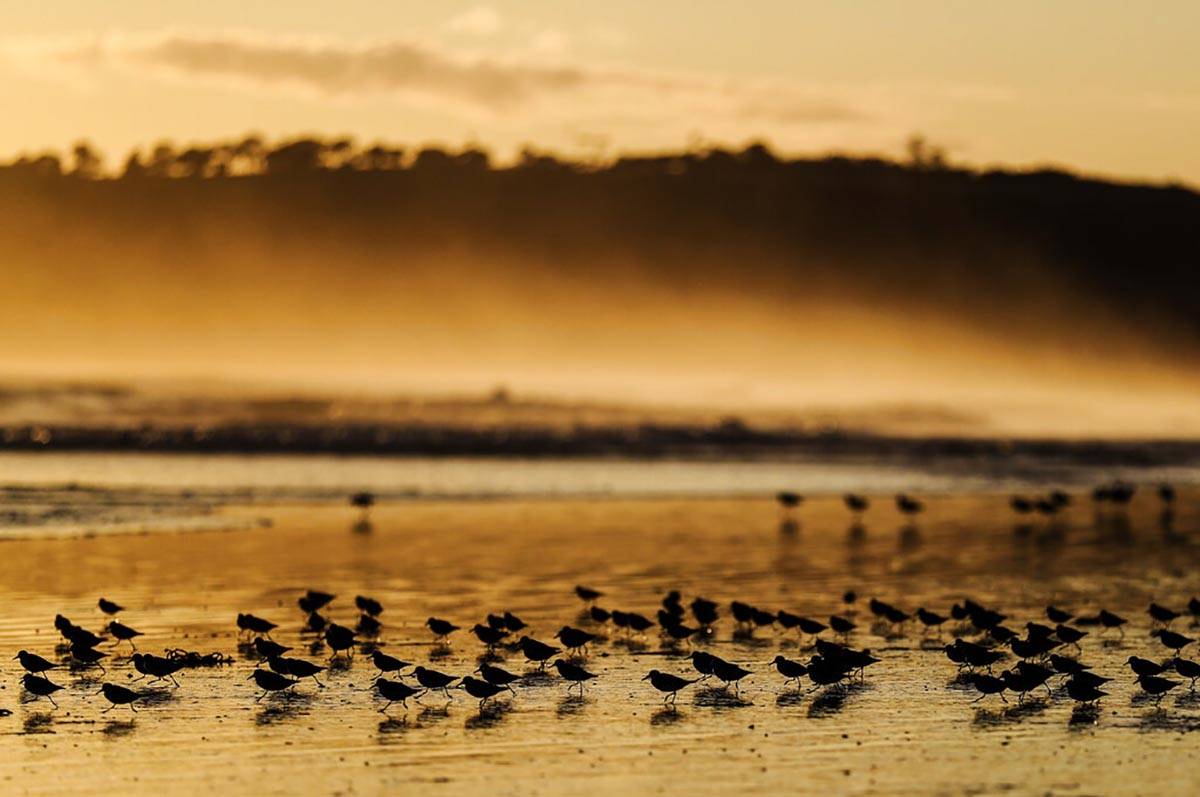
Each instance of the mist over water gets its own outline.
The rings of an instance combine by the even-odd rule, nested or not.
[[[503,384],[523,396],[794,414],[812,422],[891,433],[1092,437],[1172,437],[1200,435],[1196,331],[1190,294],[1176,289],[1179,222],[1195,212],[1190,193],[1142,188],[1039,177],[928,174],[875,163],[729,161],[692,157],[679,177],[669,159],[630,162],[599,173],[529,169],[280,174],[236,178],[0,181],[0,207],[20,222],[0,231],[15,279],[0,328],[9,342],[11,372],[39,377],[133,380],[232,380],[244,389],[336,393],[478,394]],[[1141,232],[1134,246],[1103,228],[1055,227],[1052,196],[1071,213],[1099,197]]]

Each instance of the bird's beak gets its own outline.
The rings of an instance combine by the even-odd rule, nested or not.
[[[641,679],[640,680],[644,681],[649,679],[650,677],[650,675],[648,674]]]
[[[254,673],[251,673],[247,678],[248,681],[254,677]]]
[[[473,673],[480,673],[482,668],[480,666],[473,671]]]
[[[13,657],[13,660],[15,660],[19,659],[19,655]]]

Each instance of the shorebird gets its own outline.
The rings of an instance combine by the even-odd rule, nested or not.
[[[544,669],[546,662],[557,654],[561,652],[559,648],[553,647],[528,636],[522,636],[519,641],[519,646],[528,661],[538,663],[540,669]]]
[[[568,686],[568,691],[572,688],[578,686],[581,696],[584,690],[584,683],[589,680],[596,678],[596,674],[592,673],[577,665],[567,661],[560,659],[553,663],[561,677],[570,682]]]
[[[1164,671],[1164,666],[1156,662],[1135,656],[1130,656],[1126,662],[1130,669],[1139,677],[1143,676],[1158,675]]]
[[[772,661],[777,670],[785,679],[785,686],[789,683],[794,681],[798,689],[801,684],[801,677],[807,674],[807,668],[803,663],[788,659],[781,655],[777,655]]]
[[[86,667],[94,666],[98,666],[103,674],[107,672],[104,666],[100,663],[102,659],[108,656],[108,654],[94,649],[94,648],[72,645],[70,651],[72,659],[76,664]]]
[[[301,630],[302,632],[315,633],[322,633],[329,623],[327,619],[318,612],[314,611],[307,615],[305,623]]]
[[[732,683],[735,687],[735,694],[740,694],[740,681],[747,676],[751,674],[751,671],[737,665],[714,656],[712,659],[712,673],[714,677],[723,682],[726,687]]]
[[[521,618],[506,610],[503,615],[504,626],[509,632],[518,633],[528,626]]]
[[[488,700],[500,692],[504,691],[504,687],[494,685],[484,680],[480,680],[467,675],[461,681],[456,688],[462,688],[471,696],[479,700],[479,707],[481,711],[484,708]]]
[[[1036,622],[1026,622],[1025,627],[1029,637],[1035,639],[1045,639],[1055,635],[1055,628],[1050,627]]]
[[[375,618],[383,612],[383,608],[380,602],[370,597],[358,595],[355,598],[355,606],[362,612]]]
[[[1025,496],[1015,495],[1009,499],[1009,504],[1012,510],[1020,515],[1028,514],[1034,509],[1033,502]]]
[[[593,605],[588,608],[590,618],[594,623],[601,624],[608,622],[611,618],[611,613],[603,608]]]
[[[298,684],[299,680],[287,677],[271,671],[256,668],[247,679],[253,679],[263,692],[254,701],[258,702],[269,693],[290,689]]]
[[[1054,635],[1065,644],[1070,646],[1074,646],[1076,650],[1080,650],[1079,642],[1089,633],[1063,624],[1058,624],[1054,630]]]
[[[349,656],[353,657],[353,647],[356,642],[356,635],[353,630],[335,623],[330,623],[325,630],[324,639],[333,652],[331,658],[336,656],[344,650]]]
[[[679,691],[692,684],[696,683],[699,679],[687,679],[671,674],[662,672],[655,669],[651,671],[640,680],[649,680],[654,688],[660,692],[664,693],[663,703],[674,706]]]
[[[378,692],[387,702],[380,712],[385,713],[393,702],[400,702],[407,709],[407,699],[417,697],[425,692],[425,689],[417,689],[399,681],[394,681],[379,677],[374,683],[375,688]]]
[[[255,635],[264,635],[269,637],[271,631],[277,628],[277,624],[251,614],[238,613],[237,618],[237,626],[241,633],[247,633]]]
[[[1176,491],[1174,487],[1168,483],[1164,483],[1159,486],[1157,491],[1160,499],[1163,503],[1169,505],[1175,502],[1176,496]]]
[[[673,640],[682,641],[689,639],[700,632],[697,628],[690,627],[678,622],[673,622],[663,625],[663,632]]]
[[[940,634],[940,626],[947,622],[949,618],[931,611],[929,611],[922,607],[919,607],[916,612],[917,619],[920,621],[927,631],[930,629],[938,629]]]
[[[43,676],[35,675],[27,673],[23,677],[22,682],[25,689],[39,698],[44,697],[48,699],[56,709],[58,705],[51,695],[64,688],[63,687],[53,683]]]
[[[101,713],[106,713],[119,705],[126,705],[130,708],[132,712],[137,713],[133,703],[144,695],[119,685],[106,682],[102,684],[101,690],[96,694],[103,694],[106,699],[110,702],[109,708],[103,710]]]
[[[293,649],[291,647],[282,645],[271,640],[263,638],[259,638],[254,641],[253,646],[259,658],[260,663],[270,658],[280,656]]]
[[[845,505],[850,511],[856,515],[860,515],[869,509],[870,503],[869,498],[858,494],[848,493],[843,496],[843,501]]]
[[[981,674],[970,675],[970,682],[981,694],[976,699],[970,702],[977,702],[990,695],[998,695],[1004,703],[1008,701],[1004,698],[1003,692],[1008,688],[1006,681],[1002,678]]]
[[[1104,629],[1115,628],[1119,630],[1122,637],[1124,637],[1124,633],[1123,626],[1128,622],[1125,618],[1110,612],[1105,609],[1101,609],[1097,617]]]
[[[1070,621],[1073,616],[1070,612],[1056,607],[1052,605],[1048,605],[1045,609],[1045,614],[1050,621],[1059,624],[1064,624]]]
[[[829,627],[836,633],[844,636],[850,634],[856,628],[856,624],[849,620],[843,617],[834,615],[829,618]]]
[[[570,652],[585,652],[588,644],[595,640],[595,635],[583,630],[564,625],[552,638],[558,639]]]
[[[641,634],[653,627],[654,623],[648,618],[636,612],[624,613],[627,628],[635,632]]]
[[[362,613],[355,627],[356,633],[371,637],[378,636],[381,630],[382,625],[378,619],[374,616],[366,613]]]
[[[1181,685],[1181,682],[1168,679],[1153,675],[1143,675],[1138,677],[1137,682],[1140,687],[1145,693],[1154,697],[1156,706],[1160,703],[1163,696],[1169,691]]]
[[[798,493],[790,491],[781,491],[776,494],[776,501],[785,511],[794,509],[804,502],[804,497]]]
[[[690,607],[694,618],[701,627],[706,628],[710,628],[719,620],[718,605],[714,602],[701,597],[697,597],[691,602]]]
[[[489,626],[476,623],[472,630],[476,637],[491,650],[508,636],[508,630],[498,630]]]
[[[1200,663],[1190,660],[1175,657],[1172,662],[1172,668],[1181,676],[1190,679],[1189,690],[1194,690],[1197,679],[1200,679]]]
[[[73,646],[93,648],[103,642],[103,638],[81,627],[74,624],[62,615],[56,615],[55,626],[62,636]]]
[[[814,655],[808,663],[806,675],[812,683],[813,687],[810,692],[825,686],[839,685],[849,677],[849,671],[839,664],[825,660],[821,655]]]
[[[828,626],[815,620],[790,613],[784,610],[779,610],[776,615],[776,619],[785,630],[797,629],[800,635],[808,635],[815,636],[828,629]]]
[[[502,668],[484,662],[474,671],[481,675],[483,679],[494,686],[506,688],[515,695],[515,691],[511,685],[520,680],[520,676],[514,674],[507,671]]]
[[[174,674],[184,667],[181,662],[171,659],[150,654],[135,653],[132,657],[134,667],[141,675],[136,680],[140,680],[145,677],[153,677],[150,683],[169,678],[175,687],[179,687],[178,681],[174,678]]]
[[[114,615],[124,610],[124,607],[103,597],[101,597],[98,602],[98,606],[103,613],[107,615]]]
[[[375,503],[375,497],[370,491],[360,491],[352,494],[349,499],[351,506],[360,509],[363,515],[366,516]]]
[[[754,623],[754,607],[739,600],[735,600],[730,605],[730,611],[733,612],[733,621],[737,623],[740,627],[745,627]]]
[[[1085,682],[1076,677],[1066,682],[1066,691],[1069,697],[1073,700],[1080,703],[1093,703],[1109,694],[1097,688],[1097,685]]]
[[[324,688],[324,684],[319,681],[317,674],[326,670],[325,666],[314,664],[305,660],[294,658],[286,658],[279,655],[268,659],[268,665],[274,672],[284,675],[302,678],[311,677],[320,688]]]
[[[434,617],[429,617],[425,624],[433,634],[436,641],[445,641],[454,631],[459,630],[458,626],[446,620]]]
[[[1163,645],[1175,652],[1176,657],[1181,650],[1194,642],[1194,639],[1166,629],[1151,632],[1152,635],[1157,637]]]
[[[452,696],[447,689],[458,678],[441,672],[419,666],[415,668],[413,675],[421,686],[428,690],[440,690],[448,699],[453,700]]]
[[[34,674],[39,674],[60,666],[53,663],[36,654],[31,653],[25,650],[20,650],[13,660],[19,660],[22,667],[26,672]]]
[[[1178,612],[1153,602],[1148,607],[1147,612],[1153,620],[1157,623],[1169,626],[1171,622],[1182,615]]]
[[[694,669],[703,677],[698,680],[704,680],[713,675],[713,669],[714,657],[706,652],[702,651],[693,651],[690,656],[690,660]]]
[[[1056,654],[1051,654],[1048,658],[1048,662],[1055,672],[1061,675],[1075,675],[1090,669],[1090,665],[1086,665],[1076,659]]]
[[[1063,643],[1048,637],[1037,637],[1028,635],[1024,638],[1015,638],[1010,640],[1008,644],[1013,653],[1019,658],[1025,660],[1043,657],[1053,649],[1059,646]]]
[[[1085,669],[1078,672],[1071,676],[1071,679],[1080,684],[1098,688],[1107,683],[1111,682],[1113,679],[1108,677],[1100,676],[1089,670]]]
[[[412,664],[384,653],[377,649],[372,651],[372,662],[380,674],[378,677],[382,677],[386,673],[396,673],[408,667],[412,666]]]
[[[924,504],[920,501],[902,493],[897,495],[895,499],[896,506],[899,511],[906,516],[913,517],[922,512],[924,508]]]
[[[581,585],[576,585],[573,590],[579,599],[589,604],[602,597],[604,593],[589,587]]]
[[[299,608],[306,613],[312,613],[318,611],[328,605],[336,596],[330,593],[317,590],[309,589],[297,601]]]

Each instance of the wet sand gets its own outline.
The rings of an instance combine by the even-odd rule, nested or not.
[[[1096,514],[1082,498],[1059,519],[1018,526],[1000,495],[933,498],[917,525],[908,527],[883,498],[856,528],[837,498],[813,498],[798,512],[799,528],[786,532],[770,499],[422,501],[376,507],[368,532],[342,504],[214,509],[234,529],[4,542],[0,652],[5,660],[0,723],[0,790],[15,794],[311,794],[451,793],[460,794],[734,793],[939,794],[1190,794],[1200,788],[1200,699],[1178,689],[1157,708],[1138,697],[1123,660],[1131,654],[1164,658],[1144,611],[1150,599],[1178,607],[1200,591],[1200,493],[1185,490],[1173,522],[1164,525],[1157,500],[1143,491],[1128,514]],[[104,622],[95,602],[101,594],[129,607],[121,619],[146,633],[138,647],[151,653],[174,647],[238,654],[234,615],[247,610],[280,623],[277,642],[305,646],[296,596],[310,586],[339,594],[328,615],[352,624],[354,594],[371,594],[386,605],[381,643],[389,653],[459,675],[473,671],[483,646],[461,631],[446,650],[433,649],[422,623],[431,614],[468,626],[489,611],[510,609],[531,624],[533,636],[546,639],[581,612],[571,588],[582,581],[607,593],[601,604],[652,616],[665,589],[727,602],[732,599],[822,617],[840,609],[843,589],[858,589],[860,630],[849,639],[884,659],[848,692],[797,693],[766,665],[774,655],[807,656],[792,637],[760,631],[753,640],[732,640],[729,617],[719,625],[710,649],[753,670],[740,701],[715,690],[689,688],[672,713],[640,678],[652,667],[687,674],[686,648],[666,649],[657,636],[598,644],[585,664],[600,676],[579,700],[556,677],[532,676],[487,712],[461,692],[379,714],[383,702],[365,690],[374,672],[360,651],[350,666],[301,685],[295,698],[271,697],[258,702],[245,655],[228,667],[184,671],[179,689],[155,689],[136,715],[95,695],[100,681],[58,671],[60,710],[22,693],[14,653],[23,647],[51,657],[59,639],[51,624],[56,611],[93,630]],[[1075,713],[1065,695],[1005,705],[993,697],[975,705],[950,664],[916,628],[888,637],[870,631],[864,599],[872,594],[911,610],[921,604],[941,611],[966,595],[1005,610],[1016,628],[1050,601],[1082,611],[1107,607],[1132,619],[1126,636],[1084,640],[1083,659],[1116,680],[1096,717]],[[134,671],[119,657],[110,665],[110,680],[126,684]],[[503,667],[526,673],[521,655],[502,651]]]

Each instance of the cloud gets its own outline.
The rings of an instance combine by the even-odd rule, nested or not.
[[[479,36],[490,36],[500,31],[504,23],[502,17],[494,8],[487,6],[475,6],[455,16],[448,21],[447,26],[451,31]]]
[[[505,116],[532,113],[569,118],[604,113],[650,125],[665,118],[674,122],[689,114],[692,126],[750,125],[754,134],[771,133],[762,126],[862,122],[868,113],[827,93],[777,81],[729,80],[695,74],[621,68],[535,57],[502,57],[457,51],[434,43],[402,39],[355,41],[218,33],[163,33],[142,35],[122,34],[0,43],[0,53],[27,68],[49,75],[70,71],[98,80],[107,71],[133,78],[223,84],[256,91],[302,93],[333,98],[367,99],[385,95],[438,103],[466,113]],[[476,15],[472,24],[481,29],[482,16]],[[561,38],[543,42],[561,46]]]

